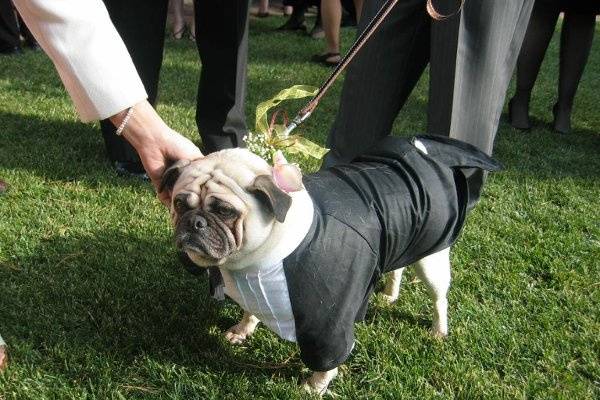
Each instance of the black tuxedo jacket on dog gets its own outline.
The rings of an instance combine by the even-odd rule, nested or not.
[[[475,147],[453,139],[435,136],[419,136],[415,138],[425,144],[428,154],[424,154],[413,145],[414,141],[389,136],[370,151],[349,164],[330,168],[305,177],[304,183],[315,205],[313,223],[306,237],[297,249],[284,260],[284,268],[296,329],[296,336],[303,362],[314,371],[327,371],[345,362],[354,344],[354,322],[364,318],[369,295],[383,273],[408,265],[426,256],[448,247],[455,241],[464,223],[468,198],[467,182],[460,168],[472,167],[491,171],[500,169],[499,164]]]

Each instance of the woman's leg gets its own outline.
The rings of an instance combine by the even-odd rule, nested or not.
[[[571,129],[570,117],[574,99],[580,79],[582,75],[589,56],[595,29],[595,14],[565,13],[561,35],[558,100],[553,110],[554,114],[554,129],[561,133],[569,133]]]
[[[359,22],[361,14],[364,1],[365,0],[354,0],[354,4],[356,13],[356,21],[358,25],[358,21]]]
[[[529,112],[529,106],[530,96],[549,43],[553,35],[557,19],[560,11],[557,4],[554,6],[548,2],[543,2],[537,1],[534,6],[530,20],[517,62],[517,75],[516,92],[509,104],[510,122],[512,126],[518,129],[530,129]]]
[[[336,64],[340,59],[340,29],[342,13],[341,0],[321,0],[321,10],[322,26],[325,34],[326,48],[325,55],[328,57],[321,57],[317,56],[313,59],[316,61],[322,61],[327,63]]]
[[[269,0],[260,0],[259,3],[258,12],[258,16],[265,16],[269,14]]]
[[[171,0],[170,2],[173,15],[173,25],[172,29],[173,33],[173,37],[176,39],[181,39],[183,36],[185,28],[184,9],[184,5],[183,0]]]

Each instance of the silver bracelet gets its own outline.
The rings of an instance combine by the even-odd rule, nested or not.
[[[119,126],[116,131],[116,135],[121,136],[129,120],[133,114],[133,106],[129,108],[124,118]]]

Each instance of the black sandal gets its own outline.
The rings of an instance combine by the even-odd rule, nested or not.
[[[322,54],[314,55],[311,57],[311,61],[317,63],[328,66],[336,66],[341,60],[341,58],[335,61],[329,60],[333,57],[340,57],[340,53],[326,53]]]
[[[187,27],[184,25],[182,28],[176,31],[173,30],[172,34],[172,38],[175,40],[181,40],[185,34],[187,30]]]

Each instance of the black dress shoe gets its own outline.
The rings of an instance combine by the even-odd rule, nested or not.
[[[41,49],[38,43],[36,42],[26,42],[24,46],[33,51],[40,51]]]
[[[5,49],[0,49],[0,55],[4,55],[8,56],[13,55],[19,55],[23,53],[22,49],[21,48],[17,46],[12,46],[14,47],[3,48]]]
[[[137,162],[115,161],[114,163],[114,167],[118,175],[126,177],[129,177],[143,180],[144,181],[149,181],[149,178],[146,173],[141,163]]]
[[[278,31],[297,31],[299,30],[304,31],[308,30],[305,24],[303,19],[301,20],[291,17],[281,26],[275,29]]]

